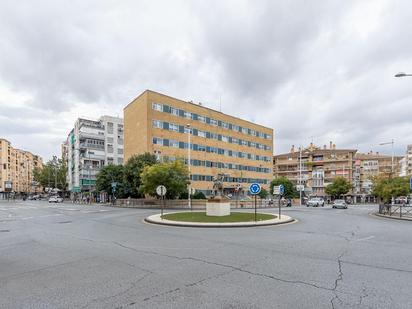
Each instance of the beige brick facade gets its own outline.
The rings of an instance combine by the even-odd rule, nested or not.
[[[37,167],[42,167],[43,163],[41,157],[38,156],[26,151],[14,148],[11,146],[10,142],[4,139],[0,139],[0,192],[5,192],[9,191],[19,193],[33,193],[39,191],[39,188],[34,185],[33,170]],[[11,184],[11,189],[7,186]]]
[[[191,133],[191,183],[194,188],[200,190],[209,195],[213,187],[212,177],[220,173],[228,174],[224,186],[227,194],[231,193],[235,187],[240,186],[245,192],[251,182],[260,182],[267,189],[272,177],[273,135],[273,129],[259,125],[207,108],[201,105],[188,102],[147,90],[129,104],[124,109],[125,143],[125,161],[133,155],[148,152],[156,154],[160,159],[171,159],[182,158],[187,160],[188,154],[188,125],[190,125]]]

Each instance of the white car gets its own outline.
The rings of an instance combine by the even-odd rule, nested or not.
[[[341,199],[338,199],[334,201],[333,204],[332,208],[341,208],[346,209],[348,208],[346,203],[345,201]]]
[[[51,196],[48,201],[50,203],[59,203],[63,202],[63,198],[58,196]]]

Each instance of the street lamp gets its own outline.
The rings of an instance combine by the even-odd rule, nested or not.
[[[395,73],[394,77],[401,77],[412,76],[412,74],[408,74],[403,72],[400,72],[396,74]]]
[[[186,125],[188,134],[188,165],[189,175],[188,192],[188,203],[191,210],[192,212],[191,194],[191,125],[189,124]]]
[[[390,144],[392,149],[391,160],[391,174],[393,177],[394,169],[394,139],[390,139],[392,140],[389,142],[385,142],[378,144],[381,145],[388,145]]]

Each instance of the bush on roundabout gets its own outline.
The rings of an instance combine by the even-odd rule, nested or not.
[[[233,212],[228,216],[206,216],[206,212],[179,212],[181,213],[163,214],[162,219],[173,221],[190,222],[216,223],[221,223],[244,222],[250,222],[255,221],[255,214],[247,212]],[[257,213],[256,221],[263,221],[267,220],[276,219],[277,217],[276,215]]]

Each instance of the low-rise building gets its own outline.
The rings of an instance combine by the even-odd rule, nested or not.
[[[35,168],[42,168],[43,164],[42,157],[35,155],[28,151],[17,149],[12,147],[10,142],[5,139],[0,138],[0,198],[4,198],[8,193],[27,194],[34,193],[42,191],[36,181],[35,183],[33,172]]]
[[[123,146],[124,142],[123,135],[123,119],[117,117],[103,116],[98,120],[94,120],[79,118],[75,123],[74,127],[69,134],[63,149],[67,147],[67,162],[68,172],[67,174],[68,188],[72,193],[89,192],[95,191],[96,175],[103,166],[110,164],[118,165],[123,163]]]
[[[213,192],[213,180],[218,174],[223,175],[223,192],[228,196],[240,191],[247,192],[250,184],[254,182],[260,183],[267,190],[272,177],[273,135],[273,129],[231,116],[198,104],[181,100],[162,94],[148,90],[140,95],[124,108],[125,134],[125,160],[133,155],[148,152],[155,154],[160,160],[166,159],[171,160],[182,158],[186,163],[190,162],[190,170],[191,186],[209,197]],[[188,150],[190,149],[190,161]]]

